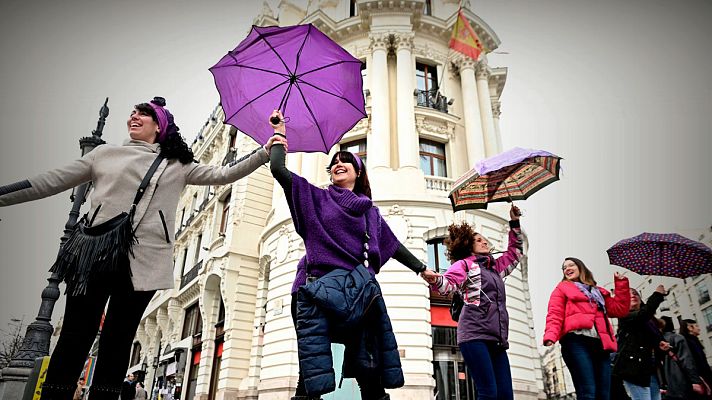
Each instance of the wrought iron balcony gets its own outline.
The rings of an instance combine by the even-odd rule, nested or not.
[[[223,167],[224,166],[236,160],[237,149],[231,148],[227,153],[225,157],[222,162]]]
[[[202,260],[197,263],[197,264],[181,277],[181,280],[180,289],[184,288],[186,286],[195,279],[197,278],[199,272],[203,262]]]
[[[428,90],[420,90],[416,89],[414,94],[417,98],[417,105],[419,106],[432,108],[442,112],[447,113],[448,111],[448,106],[453,104],[454,100],[453,99],[449,99],[445,96],[441,95],[438,90],[434,89]]]

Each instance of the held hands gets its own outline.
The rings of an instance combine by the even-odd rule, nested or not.
[[[283,145],[285,149],[285,153],[288,149],[288,143],[286,138],[278,135],[275,135],[271,137],[270,138],[264,147],[267,152],[269,153],[272,145],[276,143],[279,143]]]
[[[700,384],[692,384],[692,388],[695,393],[700,394],[705,394],[705,388]]]
[[[663,351],[667,351],[671,350],[672,346],[666,341],[660,341],[659,344],[659,348]]]
[[[521,215],[522,215],[521,211],[518,207],[513,204],[512,205],[509,212],[510,216],[510,220],[519,220]]]
[[[427,283],[431,284],[435,284],[440,274],[428,269],[427,269],[420,273],[420,275]]]
[[[275,133],[279,133],[286,136],[286,128],[283,114],[278,110],[274,110],[270,115],[269,119],[271,127],[273,128]],[[273,117],[274,120],[279,119],[279,123],[275,124],[273,122]]]

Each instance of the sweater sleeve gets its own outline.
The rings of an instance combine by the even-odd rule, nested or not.
[[[513,220],[509,222],[511,228],[508,235],[508,246],[506,252],[495,261],[495,269],[500,275],[503,278],[512,273],[514,269],[518,266],[519,262],[523,255],[523,241],[524,237],[521,229],[519,220]]]
[[[393,256],[395,260],[406,266],[417,274],[418,273],[423,272],[427,267],[419,260],[402,244],[400,244]]]
[[[0,187],[0,206],[6,206],[35,200],[51,196],[92,180],[92,167],[96,154],[100,148],[98,148],[83,156],[83,157],[65,166],[43,173],[31,178]]]
[[[624,277],[621,279],[615,279],[614,297],[606,296],[605,299],[605,305],[608,316],[614,318],[619,318],[626,317],[630,310],[630,293],[628,278]]]
[[[545,334],[544,332],[543,342],[549,341],[556,342],[559,340],[561,335],[566,308],[566,297],[562,290],[557,286],[552,293],[550,297],[546,319]]]
[[[292,179],[291,172],[287,169],[285,164],[286,160],[286,152],[284,146],[280,143],[276,143],[271,147],[270,156],[270,170],[273,176],[284,190],[288,202],[291,203],[292,185]]]
[[[466,268],[467,264],[465,258],[452,264],[443,275],[439,276],[435,284],[430,286],[441,294],[446,295],[458,289],[467,278],[467,272]],[[474,262],[472,268],[479,268],[478,264]]]
[[[232,183],[248,175],[264,164],[269,160],[269,155],[263,147],[260,147],[248,154],[236,160],[225,166],[221,167],[209,165],[193,164],[186,176],[186,183],[194,185],[222,185]]]

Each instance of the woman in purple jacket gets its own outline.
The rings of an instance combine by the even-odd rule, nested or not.
[[[306,254],[299,262],[292,292],[292,315],[296,325],[295,305],[297,301],[296,290],[307,283],[307,278],[318,278],[337,268],[352,270],[363,264],[374,277],[381,267],[392,257],[418,274],[425,271],[427,267],[399,242],[371,200],[371,192],[366,167],[358,156],[347,151],[336,152],[327,168],[332,184],[325,189],[317,187],[285,167],[285,151],[283,146],[274,145],[270,154],[270,168],[274,177],[283,188],[292,217],[295,230],[304,241]],[[383,400],[390,399],[378,377],[357,377],[362,400]],[[272,126],[276,135],[287,136],[282,112],[276,111],[270,117],[279,117],[281,122]],[[292,400],[312,399],[307,395],[300,372],[296,393]]]
[[[503,255],[496,259],[492,256],[487,239],[475,232],[469,224],[449,225],[449,236],[445,241],[449,259],[454,262],[443,275],[428,270],[422,274],[424,279],[442,294],[448,294],[456,290],[460,291],[465,303],[458,321],[457,334],[457,341],[466,364],[475,383],[479,400],[502,400],[513,399],[513,393],[509,360],[506,351],[509,347],[508,340],[509,319],[506,307],[506,299],[504,279],[516,268],[523,253],[523,237],[519,221],[519,209],[513,205],[510,211],[510,227],[508,248]]]

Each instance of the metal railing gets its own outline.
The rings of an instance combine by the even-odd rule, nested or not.
[[[199,271],[202,266],[203,261],[202,260],[197,263],[197,264],[181,277],[180,289],[184,288],[186,286],[195,279],[197,278]]]
[[[236,157],[237,151],[236,149],[230,149],[227,153],[225,157],[222,162],[223,167],[224,166],[234,161],[235,161]]]
[[[448,100],[446,96],[441,95],[437,89],[426,90],[422,90],[416,89],[414,94],[417,98],[417,105],[419,106],[432,108],[445,113],[448,113],[448,106],[453,104],[453,99]]]

